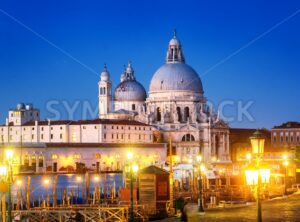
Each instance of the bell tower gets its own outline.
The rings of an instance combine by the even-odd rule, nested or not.
[[[105,65],[100,77],[100,80],[98,84],[99,90],[99,96],[98,94],[99,102],[99,118],[106,118],[106,115],[111,112],[112,112],[112,84],[110,80],[110,76],[106,65]]]

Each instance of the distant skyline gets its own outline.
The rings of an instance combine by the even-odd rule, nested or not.
[[[142,83],[147,91],[153,74],[165,61],[167,46],[175,28],[182,44],[186,62],[197,71],[202,81],[206,98],[214,104],[234,103],[225,108],[224,115],[236,119],[229,126],[234,127],[257,128],[264,127],[269,128],[287,121],[300,121],[299,85],[300,79],[300,2],[296,1],[275,2],[271,1],[155,1],[94,1],[84,2],[62,1],[12,1],[3,1],[0,7],[0,72],[1,76],[0,113],[0,122],[5,124],[8,108],[14,108],[18,102],[32,103],[36,107],[41,109],[42,119],[53,117],[46,105],[57,100],[62,119],[68,118],[63,104],[74,105],[77,100],[80,108],[86,101],[93,107],[97,107],[98,99],[98,85],[99,77],[105,62],[109,68],[114,88],[119,82],[124,65],[131,61],[138,81]],[[239,121],[236,111],[239,101],[243,104],[252,103],[249,110],[254,118],[253,122],[246,119]],[[77,108],[74,118],[79,120],[82,116],[82,109]]]

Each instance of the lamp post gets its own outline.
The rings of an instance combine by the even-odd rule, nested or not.
[[[129,222],[134,222],[134,210],[133,193],[133,177],[136,172],[137,174],[138,168],[138,166],[133,163],[134,155],[134,153],[130,152],[128,152],[127,155],[128,164],[130,177],[130,210],[129,214],[130,218],[129,217]]]
[[[205,169],[205,167],[202,162],[202,157],[203,156],[199,155],[197,157],[197,162],[199,165],[199,174],[198,178],[199,188],[199,200],[198,213],[200,214],[204,214],[205,212],[204,213],[203,200],[203,193],[202,178],[202,174]]]
[[[8,222],[12,222],[12,194],[11,189],[12,183],[13,177],[12,179],[13,174],[12,167],[13,156],[14,154],[12,150],[6,150],[6,158],[8,166],[8,182],[7,180],[8,188],[8,204],[7,209],[8,213],[7,220]]]
[[[256,164],[254,169],[249,169],[245,171],[246,177],[246,181],[248,185],[256,185],[257,199],[257,221],[260,222],[262,221],[261,199],[260,196],[261,188],[261,184],[264,183],[269,183],[270,173],[270,169],[267,169],[261,168],[260,163],[262,157],[264,153],[264,144],[265,140],[261,133],[257,130],[250,139],[252,148],[252,153],[253,155],[256,159]]]

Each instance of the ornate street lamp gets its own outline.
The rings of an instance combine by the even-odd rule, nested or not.
[[[252,148],[252,153],[256,160],[256,165],[254,168],[246,170],[245,172],[246,176],[246,181],[248,185],[256,186],[257,188],[257,221],[259,222],[263,221],[262,220],[261,201],[260,196],[261,183],[269,183],[270,173],[270,169],[262,168],[260,166],[260,161],[264,153],[264,144],[265,140],[261,133],[260,133],[259,130],[255,131],[252,137],[250,137],[251,144]]]

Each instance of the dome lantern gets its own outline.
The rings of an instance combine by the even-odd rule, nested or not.
[[[185,63],[185,59],[183,53],[180,41],[177,39],[176,30],[174,30],[174,34],[172,39],[170,40],[167,53],[166,63]]]
[[[102,70],[100,77],[102,82],[103,81],[108,81],[110,79],[110,75],[108,69],[107,70],[107,66],[108,65],[104,64],[104,67],[103,72]]]

